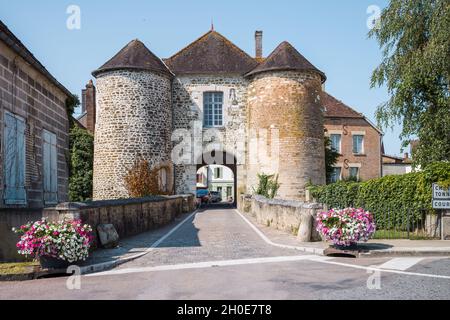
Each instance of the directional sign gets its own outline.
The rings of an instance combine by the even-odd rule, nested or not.
[[[433,184],[433,199],[436,200],[449,200],[450,202],[450,188],[445,189],[441,187],[437,184]]]
[[[433,200],[433,208],[436,209],[450,209],[450,200]]]

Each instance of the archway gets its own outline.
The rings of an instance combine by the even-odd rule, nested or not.
[[[212,151],[212,152],[203,153],[201,161],[198,161],[197,168],[197,184],[201,174],[204,173],[205,168],[207,168],[207,178],[206,184],[203,184],[203,188],[212,189],[208,191],[221,191],[222,195],[226,197],[231,193],[232,201],[228,201],[235,207],[237,204],[237,182],[238,177],[237,172],[237,162],[235,157],[229,153]],[[230,185],[232,189],[230,193]]]

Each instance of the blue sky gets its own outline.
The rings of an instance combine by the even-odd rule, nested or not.
[[[157,56],[164,58],[169,57],[210,29],[211,19],[214,20],[215,29],[250,54],[254,55],[254,30],[264,30],[264,54],[268,55],[280,42],[287,40],[318,68],[325,72],[328,78],[325,88],[328,92],[373,120],[377,105],[388,100],[386,88],[370,89],[370,74],[382,59],[376,40],[368,39],[367,9],[371,4],[384,8],[388,0],[347,0],[343,1],[327,0],[304,1],[286,0],[269,1],[259,0],[229,0],[225,1],[185,0],[146,1],[142,0],[86,1],[80,0],[64,1],[0,0],[0,18],[61,83],[78,95],[91,76],[91,72],[104,63],[131,40],[137,38],[144,42]],[[384,128],[386,152],[395,155],[400,154],[399,127],[393,131]],[[70,30],[66,27],[67,7],[73,4],[81,8],[81,30]]]

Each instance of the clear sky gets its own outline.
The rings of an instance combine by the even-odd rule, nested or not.
[[[374,114],[377,106],[388,99],[386,88],[370,89],[370,74],[381,60],[381,55],[376,41],[367,37],[368,30],[367,21],[371,14],[366,12],[369,6],[376,5],[383,9],[387,4],[388,0],[278,0],[274,1],[258,0],[228,0],[224,1],[202,0],[167,0],[161,1],[145,0],[97,0],[93,1],[75,0],[68,1],[62,0],[0,0],[0,18],[61,83],[74,93],[80,95],[83,87],[91,77],[91,72],[100,66],[130,41],[137,38],[144,42],[155,54],[162,58],[169,57],[208,31],[213,18],[215,29],[248,53],[254,56],[254,30],[264,30],[264,54],[268,55],[280,43],[285,40],[289,41],[310,61],[327,75],[326,90],[333,95],[374,121]],[[394,130],[382,129],[386,134],[384,140],[387,154],[400,155],[399,127]],[[69,30],[65,24],[69,16],[66,12],[69,5],[78,5],[81,10],[81,29]]]

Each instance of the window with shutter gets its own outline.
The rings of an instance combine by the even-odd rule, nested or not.
[[[6,204],[26,204],[25,175],[25,121],[20,117],[6,111],[5,115],[4,138],[4,172],[5,184],[4,199]]]
[[[57,148],[56,135],[46,130],[43,130],[43,178],[44,198],[45,204],[54,204],[58,202],[58,191],[57,158]]]

